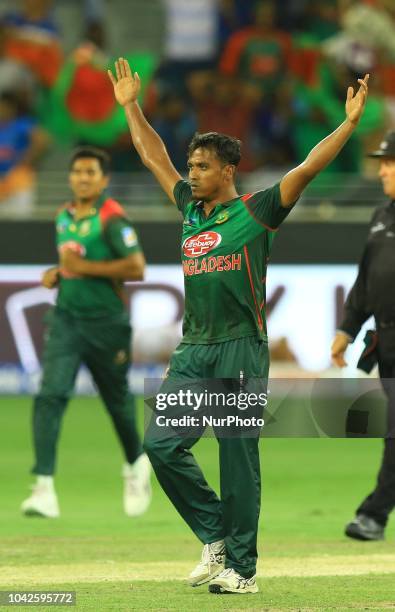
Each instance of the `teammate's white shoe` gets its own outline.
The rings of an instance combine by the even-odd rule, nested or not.
[[[209,591],[216,594],[235,593],[241,594],[256,593],[259,591],[256,581],[256,575],[248,579],[244,578],[232,568],[229,568],[224,570],[209,583]]]
[[[37,481],[32,488],[32,495],[22,502],[21,509],[22,513],[27,516],[35,516],[49,518],[56,518],[60,516],[59,506],[57,496],[53,484],[53,478],[49,476],[38,476]]]
[[[203,549],[200,563],[194,569],[189,576],[188,581],[189,585],[194,587],[199,586],[209,581],[222,572],[224,568],[225,558],[225,546],[224,539],[210,544],[206,544]]]
[[[147,509],[151,501],[152,493],[150,480],[151,466],[147,455],[143,452],[133,464],[126,463],[123,468],[124,486],[124,511],[128,516],[135,517],[144,513]]]

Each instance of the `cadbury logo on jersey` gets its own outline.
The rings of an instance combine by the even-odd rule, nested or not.
[[[59,254],[68,249],[78,254],[79,256],[83,257],[86,255],[86,251],[85,246],[76,241],[70,240],[65,242],[64,242],[58,246],[58,247]]]
[[[81,257],[85,257],[86,253],[85,246],[76,241],[70,240],[65,242],[64,242],[58,246],[58,251],[61,255],[65,250],[70,250],[76,253]],[[81,276],[67,271],[61,267],[60,273],[63,278],[70,279],[81,278]]]
[[[198,257],[207,253],[216,247],[221,243],[222,237],[219,233],[215,232],[208,231],[199,234],[185,240],[183,244],[183,252],[186,257]]]

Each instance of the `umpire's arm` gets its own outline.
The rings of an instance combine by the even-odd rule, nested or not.
[[[344,317],[337,331],[331,346],[331,356],[334,364],[341,368],[347,365],[344,358],[344,354],[349,344],[353,342],[365,321],[373,314],[367,305],[366,294],[366,276],[368,261],[368,254],[366,246],[360,264],[357,278],[346,300],[344,307]]]

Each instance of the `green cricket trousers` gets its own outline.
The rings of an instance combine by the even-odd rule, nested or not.
[[[154,412],[145,435],[144,447],[150,459],[160,484],[177,510],[199,539],[205,544],[224,539],[226,547],[226,568],[233,568],[246,578],[255,574],[257,557],[257,534],[261,495],[259,452],[259,432],[255,432],[251,437],[219,437],[215,431],[219,447],[220,487],[220,499],[208,484],[190,449],[198,440],[202,432],[198,436],[182,437],[175,434],[170,428],[158,436]],[[211,345],[197,345],[181,343],[171,358],[168,374],[160,389],[160,393],[170,393],[180,380],[229,379],[239,380],[240,376],[258,379],[267,383],[269,360],[267,343],[255,337],[248,337]],[[168,418],[177,413],[176,408],[165,411]]]
[[[126,312],[101,318],[83,319],[72,316],[66,311],[56,308],[46,314],[47,329],[42,363],[43,373],[40,389],[34,401],[33,412],[33,430],[35,461],[33,473],[43,475],[52,475],[55,470],[57,444],[63,415],[73,390],[77,374],[81,363],[85,364],[91,372],[94,381],[112,420],[123,449],[126,460],[132,464],[142,452],[141,444],[136,425],[134,398],[128,389],[127,374],[130,363],[131,330]]]

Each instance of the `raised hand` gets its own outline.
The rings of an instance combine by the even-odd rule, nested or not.
[[[358,83],[360,84],[360,87],[355,95],[353,87],[349,87],[347,91],[347,97],[345,105],[346,114],[350,122],[356,125],[359,121],[363,113],[368,93],[368,86],[369,74],[366,74],[364,79],[358,79]]]
[[[125,58],[119,58],[119,60],[115,62],[116,78],[114,76],[111,70],[108,70],[108,74],[114,88],[114,94],[117,101],[121,106],[126,106],[126,105],[136,101],[140,92],[141,84],[139,76],[136,71],[133,75],[128,62]]]

